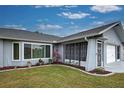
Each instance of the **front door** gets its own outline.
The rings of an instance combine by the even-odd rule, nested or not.
[[[102,60],[102,42],[97,42],[97,66],[101,66]]]

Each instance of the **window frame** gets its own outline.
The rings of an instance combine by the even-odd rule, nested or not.
[[[34,60],[38,60],[41,58],[33,58],[32,55],[33,51],[32,53],[32,46],[35,45],[43,45],[44,46],[49,45],[50,47],[50,57],[48,58],[45,57],[45,52],[46,54],[45,49],[44,47],[44,57],[42,58],[41,59],[48,59],[52,58],[52,49],[53,45],[51,44],[42,43],[38,43],[26,42],[22,42],[22,59],[23,61]],[[24,44],[31,44],[31,59],[24,59]]]
[[[20,42],[12,42],[12,61],[21,61],[21,52],[20,47],[21,49],[20,45]],[[19,45],[19,59],[14,59],[14,43],[18,43]]]

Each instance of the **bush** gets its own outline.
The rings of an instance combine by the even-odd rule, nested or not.
[[[40,66],[41,65],[44,64],[44,61],[41,59],[40,58],[38,62]]]
[[[29,67],[33,66],[32,65],[31,61],[27,61],[28,68]]]
[[[106,71],[103,69],[105,68],[97,68],[91,71],[88,72],[99,74],[107,74],[112,72]]]

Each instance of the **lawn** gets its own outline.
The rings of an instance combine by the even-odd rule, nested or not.
[[[81,88],[86,87],[124,87],[124,74],[115,74],[111,76],[105,77],[101,77],[93,76],[85,74],[82,72],[77,70],[62,66],[58,65],[54,65],[52,66],[48,66],[36,68],[21,70],[17,70],[6,72],[0,72],[0,87],[19,87],[23,88],[26,87],[26,88],[31,87],[41,87],[50,88],[48,87],[54,88],[59,87],[66,88],[70,87],[68,88],[74,87],[76,88],[83,87]]]

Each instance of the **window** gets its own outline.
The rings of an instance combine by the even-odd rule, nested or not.
[[[44,56],[44,46],[42,45],[32,45],[32,54],[33,56],[31,57],[36,58],[43,58]]]
[[[13,59],[15,60],[19,60],[19,43],[13,43]]]
[[[45,57],[48,58],[50,57],[50,46],[48,45],[46,45],[46,50],[45,48],[46,52],[45,51],[46,55]]]
[[[117,46],[117,59],[120,59],[120,46]]]
[[[46,45],[32,44],[26,44],[25,42],[24,47],[24,59],[30,59],[43,58],[50,58],[50,45]]]
[[[24,44],[24,59],[31,59],[31,44]]]

